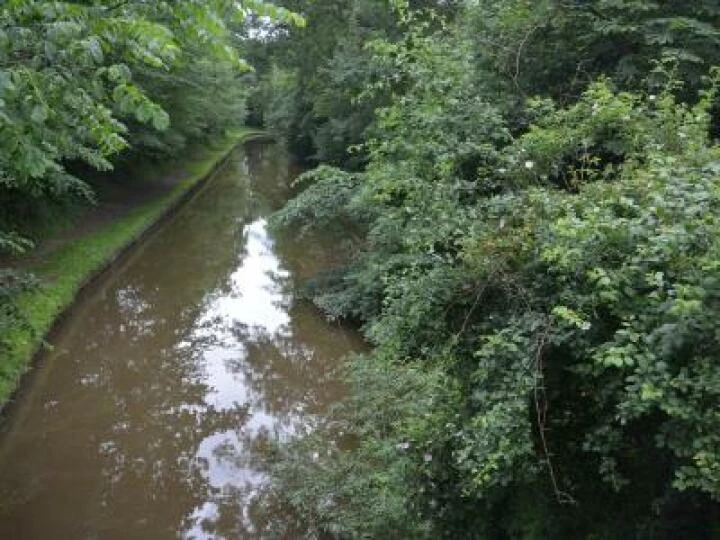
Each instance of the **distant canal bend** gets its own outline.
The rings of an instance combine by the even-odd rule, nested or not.
[[[54,350],[47,352],[0,424],[0,538],[17,540],[49,538],[77,539],[246,538],[261,533],[254,518],[253,497],[267,479],[260,464],[269,439],[284,439],[311,425],[344,390],[328,373],[341,356],[364,347],[358,334],[329,324],[310,307],[294,300],[293,284],[325,266],[332,251],[317,243],[301,245],[271,237],[265,218],[286,200],[293,167],[280,148],[270,143],[250,143],[236,150],[229,162],[201,192],[128,257],[127,261],[84,294],[53,340]]]

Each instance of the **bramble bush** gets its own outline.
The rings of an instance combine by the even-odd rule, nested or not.
[[[391,65],[397,78],[386,83],[392,101],[376,110],[362,147],[368,163],[360,174],[322,168],[304,177],[313,183],[276,216],[276,222],[298,231],[350,222],[365,234],[355,240],[356,254],[315,300],[333,316],[360,319],[374,352],[348,361],[345,371],[353,391],[318,432],[279,449],[273,493],[288,502],[307,523],[311,535],[344,537],[555,538],[709,538],[718,533],[720,489],[720,357],[720,283],[719,260],[720,148],[707,138],[716,99],[717,71],[704,67],[705,78],[687,75],[688,53],[673,56],[647,33],[642,57],[633,58],[647,85],[617,75],[630,60],[608,59],[575,96],[562,95],[578,81],[538,79],[554,58],[536,56],[557,46],[558,35],[532,32],[534,66],[525,66],[524,46],[514,48],[520,91],[507,76],[507,57],[493,56],[513,28],[534,28],[546,9],[562,3],[469,2],[469,16],[442,20],[398,6],[406,28],[401,38],[368,43],[378,65]],[[620,2],[598,2],[598,9],[641,18],[648,32],[670,27],[679,36],[698,31],[692,49],[707,54],[717,17],[698,6],[696,22],[686,20],[687,10],[658,23],[654,4],[620,13]],[[484,9],[490,50],[477,57],[478,41],[472,30]],[[573,18],[585,5],[576,3],[558,24],[568,33]],[[630,27],[621,25],[613,32],[600,27],[599,34],[625,37]],[[530,74],[539,95],[525,96]]]

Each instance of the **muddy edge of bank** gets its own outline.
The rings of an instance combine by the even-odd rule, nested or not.
[[[0,362],[7,363],[2,369],[0,385],[0,419],[8,414],[11,406],[31,377],[58,328],[72,311],[76,303],[88,288],[110,272],[121,266],[134,250],[174,215],[207,184],[228,161],[232,153],[237,147],[254,140],[272,140],[266,132],[250,129],[230,135],[213,148],[217,155],[212,156],[213,146],[208,147],[210,156],[188,165],[206,165],[203,170],[190,172],[170,191],[133,209],[130,213],[109,223],[88,238],[74,240],[60,249],[71,249],[76,245],[100,237],[124,221],[141,220],[136,227],[129,225],[125,234],[104,246],[109,252],[96,264],[72,277],[72,291],[69,297],[58,300],[52,314],[42,313],[42,308],[34,309],[33,301],[52,303],[48,289],[52,290],[53,286],[36,291],[20,302],[23,308],[27,308],[34,332],[19,330],[18,342],[12,345],[7,355],[0,356]],[[40,311],[42,316],[33,315],[33,311]],[[141,215],[144,211],[148,213],[144,220]]]

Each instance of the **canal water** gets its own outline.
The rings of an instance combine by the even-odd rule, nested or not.
[[[333,263],[331,246],[319,240],[300,243],[272,236],[266,218],[286,200],[295,168],[277,145],[258,142],[240,147],[207,186],[114,270],[88,289],[51,341],[54,348],[44,355],[0,425],[0,539],[83,539],[242,538],[263,536],[262,524],[268,517],[259,515],[255,498],[268,480],[262,463],[272,445],[312,428],[331,404],[343,396],[343,386],[330,374],[342,356],[364,347],[358,334],[327,322],[310,306],[294,298],[296,282]]]

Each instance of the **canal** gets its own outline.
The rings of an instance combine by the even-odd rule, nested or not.
[[[49,538],[240,538],[262,536],[262,524],[268,517],[259,515],[255,497],[268,480],[262,463],[275,443],[312,428],[331,404],[342,397],[344,389],[331,373],[343,355],[364,348],[359,335],[330,323],[294,294],[297,282],[332,264],[333,250],[323,239],[300,243],[270,234],[266,217],[285,202],[296,168],[280,148],[272,143],[254,142],[237,149],[216,176],[176,214],[126,257],[123,263],[88,288],[52,337],[53,350],[45,351],[0,424],[0,538],[19,540]]]

